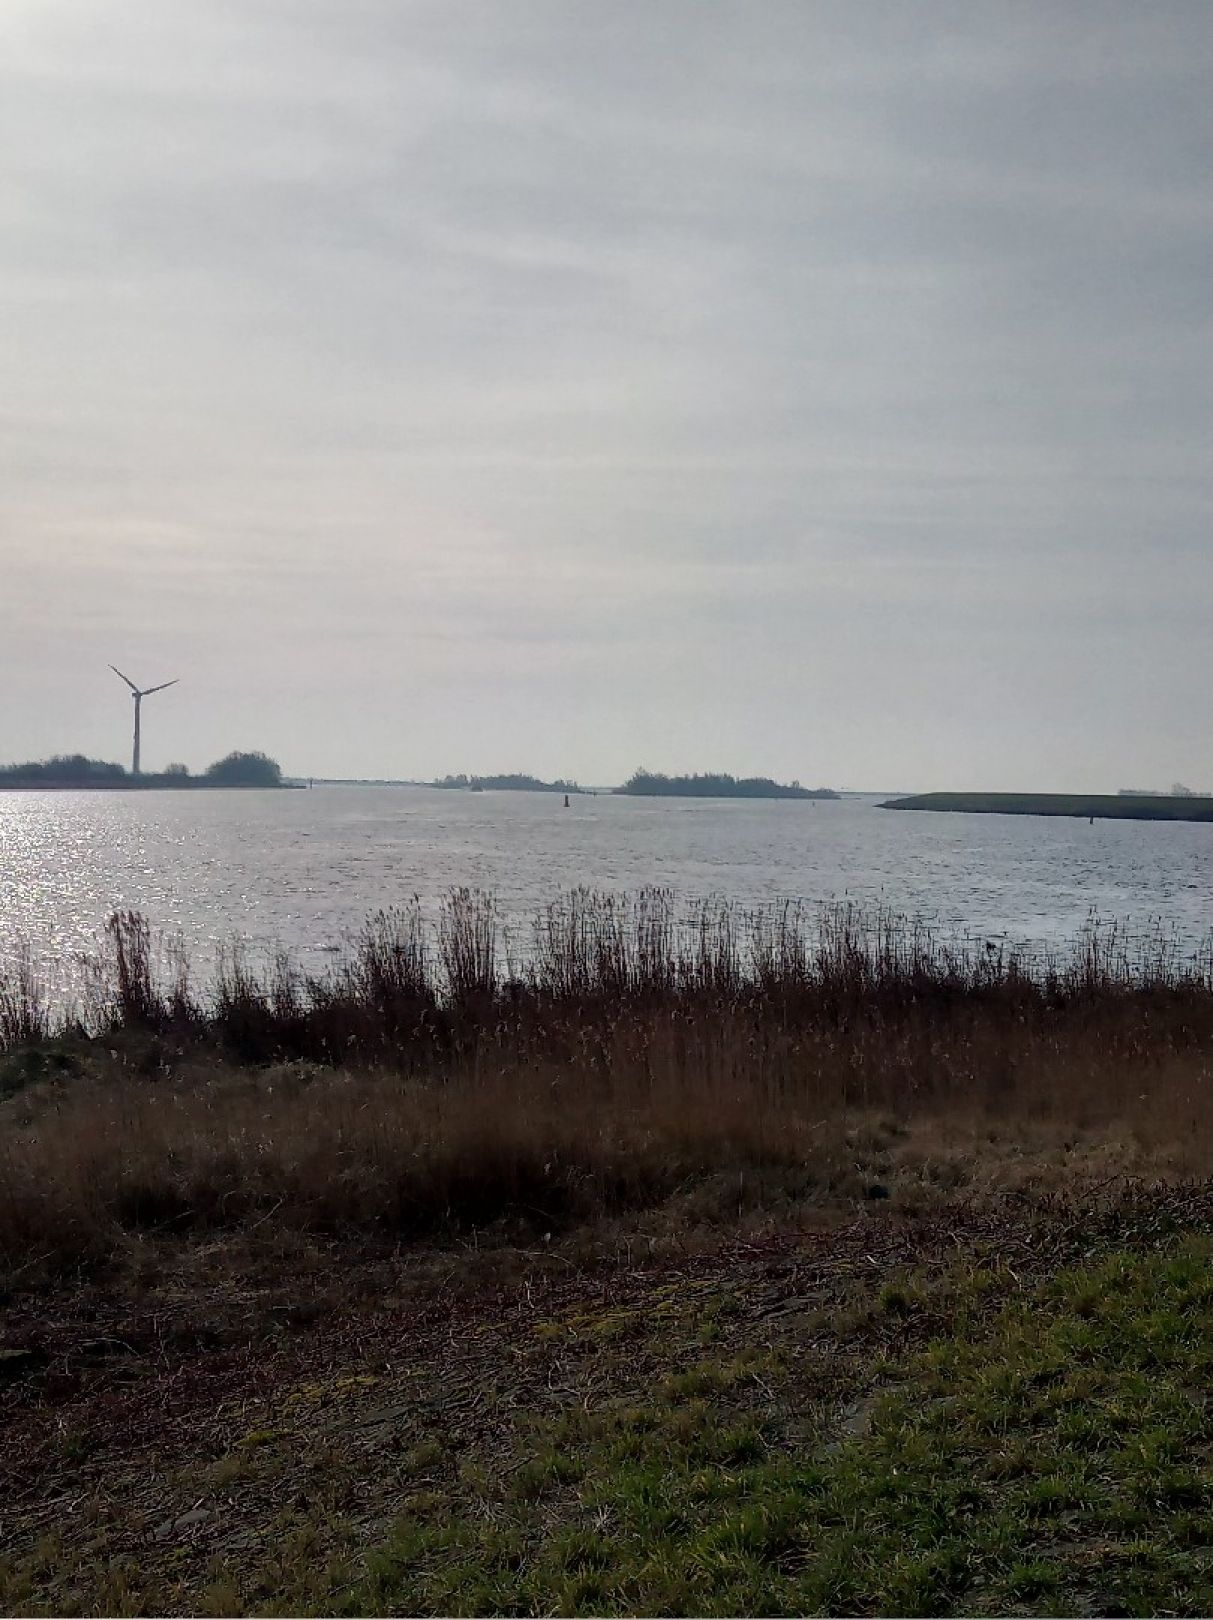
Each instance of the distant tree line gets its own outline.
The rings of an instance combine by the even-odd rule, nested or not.
[[[173,763],[162,773],[141,773],[136,777],[120,764],[92,759],[81,754],[59,755],[43,761],[32,761],[0,767],[0,786],[61,788],[122,786],[143,788],[166,787],[253,787],[274,788],[282,786],[282,772],[278,763],[262,752],[231,752],[210,765],[202,775],[194,778],[185,764]]]
[[[806,789],[797,781],[787,784],[781,784],[768,777],[737,778],[727,773],[700,773],[689,775],[669,775],[640,769],[624,785],[614,790],[618,794],[641,796],[710,797],[759,799],[774,798],[809,799],[836,799],[839,794],[828,788]]]
[[[16,764],[0,767],[0,781],[21,785],[42,783],[49,786],[72,785],[101,785],[124,780],[128,774],[123,765],[90,759],[80,754],[55,756],[45,761]]]
[[[524,773],[510,773],[497,775],[477,776],[460,773],[456,775],[448,775],[433,782],[431,786],[446,789],[483,790],[501,790],[579,794],[584,791],[575,781],[560,779],[546,781]]]

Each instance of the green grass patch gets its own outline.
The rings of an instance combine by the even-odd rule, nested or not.
[[[1213,1241],[1199,1236],[1162,1251],[1119,1252],[998,1300],[986,1272],[945,1283],[946,1326],[921,1280],[885,1290],[880,1310],[904,1323],[911,1348],[893,1361],[869,1350],[865,1396],[831,1421],[798,1422],[808,1411],[826,1411],[814,1358],[735,1356],[672,1370],[643,1402],[568,1411],[532,1426],[517,1454],[492,1461],[473,1502],[457,1484],[412,1501],[395,1534],[330,1602],[342,1612],[479,1613],[1207,1613],[1213,1611],[1213,1424],[1207,1394],[1213,1374]]]

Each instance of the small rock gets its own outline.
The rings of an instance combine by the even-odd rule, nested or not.
[[[176,1534],[202,1523],[213,1517],[213,1511],[206,1508],[196,1508],[175,1519],[165,1521],[157,1527],[154,1533],[157,1539],[163,1539],[171,1535]]]

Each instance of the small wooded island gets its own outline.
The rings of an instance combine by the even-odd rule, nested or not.
[[[35,789],[68,790],[90,789],[125,790],[251,788],[286,788],[280,765],[262,752],[233,752],[209,766],[203,774],[194,777],[185,764],[173,763],[160,773],[141,772],[136,775],[120,764],[91,759],[83,755],[59,755],[43,761],[34,761],[0,767],[0,789]]]
[[[582,794],[585,790],[573,780],[558,779],[546,781],[524,773],[511,773],[481,776],[460,773],[436,780],[429,785],[440,789],[482,791],[489,790],[573,794]]]
[[[1086,818],[1153,820],[1213,821],[1213,800],[1192,795],[1140,794],[1088,795],[938,792],[904,797],[884,802],[878,807],[883,809]]]
[[[836,799],[840,796],[833,790],[826,788],[806,789],[797,782],[782,785],[767,777],[736,778],[726,773],[710,773],[673,776],[639,769],[627,782],[612,791],[618,795],[763,799]]]

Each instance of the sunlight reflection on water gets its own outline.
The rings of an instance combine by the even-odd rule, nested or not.
[[[816,902],[845,899],[923,918],[943,937],[970,936],[1056,947],[1076,938],[1092,911],[1144,934],[1157,918],[1187,951],[1198,948],[1213,921],[1213,825],[880,812],[869,798],[830,803],[639,800],[587,795],[565,809],[559,796],[399,789],[330,788],[286,793],[0,793],[0,960],[28,938],[47,981],[59,988],[74,980],[76,958],[97,949],[105,919],[116,907],[138,908],[159,929],[179,934],[204,972],[221,941],[238,936],[259,952],[285,945],[305,968],[321,972],[370,911],[417,896],[431,909],[455,885],[493,890],[512,938],[524,946],[535,909],[577,884],[624,891],[658,884],[691,904],[716,894],[750,906],[787,897]]]

